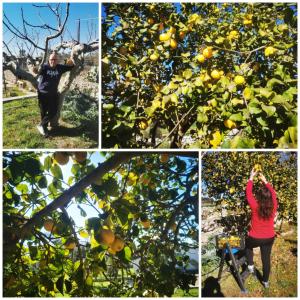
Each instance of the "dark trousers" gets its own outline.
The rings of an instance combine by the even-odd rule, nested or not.
[[[40,111],[41,117],[41,121],[40,125],[45,129],[43,130],[47,130],[47,128],[48,124],[52,118],[56,115],[58,108],[58,94],[44,94],[39,92],[38,95],[38,100]]]
[[[274,241],[274,236],[273,238],[261,239],[253,238],[248,236],[246,239],[246,255],[248,262],[249,266],[254,264],[253,259],[253,248],[260,247],[262,264],[263,266],[263,281],[266,282],[269,280],[269,276],[271,267],[271,251]]]

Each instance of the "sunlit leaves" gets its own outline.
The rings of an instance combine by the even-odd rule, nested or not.
[[[297,30],[296,26],[297,10],[294,4],[255,4],[241,3],[237,5],[228,4],[224,10],[219,4],[205,3],[180,3],[179,8],[171,3],[159,3],[150,11],[147,5],[112,4],[105,6],[106,15],[103,20],[103,28],[104,44],[103,59],[109,58],[109,65],[102,79],[103,89],[103,143],[108,147],[152,147],[161,141],[160,134],[168,138],[160,147],[193,147],[210,148],[211,134],[218,130],[227,140],[232,138],[229,128],[222,126],[223,122],[231,116],[242,116],[237,125],[238,130],[243,132],[243,138],[253,141],[254,148],[273,148],[289,126],[290,113],[295,113],[297,88],[296,48]],[[150,130],[146,131],[135,126],[140,118],[146,118],[149,124],[159,122],[159,130],[156,134]],[[126,113],[118,109],[124,105],[138,108],[129,119]],[[158,52],[159,58],[147,64],[136,63],[149,59],[150,54]],[[178,134],[179,127],[173,128],[183,116],[185,124],[183,133]],[[218,80],[211,78],[211,72],[214,68],[224,73]],[[200,114],[191,113],[184,116],[194,105]],[[219,143],[218,147],[230,147],[234,142]],[[176,40],[176,50],[170,48],[170,39]],[[212,111],[201,111],[209,102]],[[167,41],[159,41],[160,34],[165,34]],[[236,77],[243,78],[243,84],[234,82]],[[123,56],[117,57],[116,50]],[[122,26],[121,22],[125,22],[128,26]],[[264,51],[269,48],[267,57]],[[119,20],[116,24],[110,20]],[[112,89],[115,95],[110,97]],[[269,49],[276,49],[272,54]],[[173,144],[171,139],[178,139]],[[112,109],[106,109],[109,104]]]

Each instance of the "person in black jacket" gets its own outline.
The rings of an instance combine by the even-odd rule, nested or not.
[[[49,121],[57,114],[59,100],[58,87],[62,74],[66,72],[71,70],[74,66],[74,61],[71,59],[69,59],[66,65],[58,64],[58,58],[56,53],[52,53],[49,58],[49,64],[43,64],[41,68],[39,73],[38,92],[38,100],[41,116],[41,121],[37,128],[40,133],[47,138],[49,136],[48,125]]]

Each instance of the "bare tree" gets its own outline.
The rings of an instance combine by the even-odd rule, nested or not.
[[[4,49],[3,54],[3,70],[9,70],[18,78],[28,81],[37,89],[38,82],[37,81],[38,76],[36,72],[40,70],[42,66],[47,60],[47,56],[54,51],[58,53],[63,50],[69,50],[71,59],[75,62],[75,67],[70,71],[66,75],[61,82],[58,89],[59,95],[59,102],[58,113],[51,122],[51,126],[57,124],[62,106],[63,100],[73,81],[83,69],[84,65],[85,55],[99,49],[99,42],[98,38],[87,43],[80,43],[77,41],[66,41],[64,38],[64,33],[66,30],[66,24],[68,20],[70,11],[70,3],[63,4],[47,4],[39,5],[33,4],[34,7],[40,10],[45,9],[49,10],[55,16],[56,24],[48,24],[42,18],[40,12],[37,17],[41,24],[32,24],[25,17],[22,7],[21,12],[22,24],[21,28],[17,27],[7,16],[4,11],[3,20],[4,27],[15,37],[18,42],[16,43],[19,49],[25,49],[27,53],[25,56],[19,55],[25,52],[20,50],[18,54],[14,54],[8,43],[3,42]],[[41,52],[39,57],[33,57],[37,51]],[[41,40],[42,32],[46,32],[46,37]],[[52,42],[59,40],[58,44],[52,46]],[[24,61],[27,63],[24,68]]]

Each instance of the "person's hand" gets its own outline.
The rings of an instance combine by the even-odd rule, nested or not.
[[[264,175],[262,174],[260,174],[259,178],[265,185],[267,182],[267,181]]]
[[[254,176],[258,173],[254,170],[256,169],[254,167],[251,171],[250,178],[250,180],[253,180]]]
[[[75,65],[74,64],[74,61],[70,58],[68,58],[66,62],[66,65],[71,66]]]

